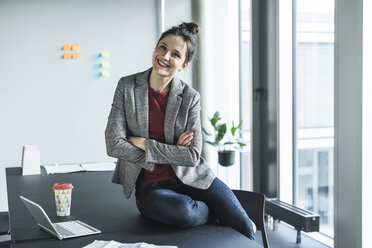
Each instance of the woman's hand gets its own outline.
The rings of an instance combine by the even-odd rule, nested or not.
[[[139,137],[131,136],[127,138],[130,143],[138,148],[139,148],[145,151],[146,149],[146,139],[142,137]]]
[[[179,139],[177,143],[177,145],[182,146],[190,146],[191,144],[191,140],[193,139],[193,135],[194,133],[188,130],[186,131],[180,135]]]

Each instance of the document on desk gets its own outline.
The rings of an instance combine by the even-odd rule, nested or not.
[[[47,173],[47,174],[66,173],[70,173],[84,171],[88,172],[99,171],[112,171],[115,169],[116,163],[114,162],[100,162],[98,163],[93,163],[73,164],[57,164],[57,163],[53,165],[42,165],[45,169]]]
[[[110,241],[95,240],[94,242],[88,245],[83,247],[84,248],[177,248],[177,246],[169,246],[159,245],[161,246],[151,244],[143,243],[144,242],[138,243],[134,243],[130,244],[126,243],[120,243],[112,240]]]
[[[65,173],[77,172],[81,171],[85,171],[85,169],[79,164],[64,164],[62,165],[42,165],[45,169],[47,173],[48,174]]]
[[[116,164],[113,162],[103,162],[99,163],[84,163],[80,165],[87,171],[113,171],[115,168]]]

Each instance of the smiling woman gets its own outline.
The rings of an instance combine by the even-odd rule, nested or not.
[[[187,68],[189,63],[195,55],[197,47],[195,36],[199,31],[199,26],[194,23],[183,23],[177,27],[175,26],[163,33],[158,42],[152,57],[153,71],[150,76],[150,86],[160,92],[168,89],[167,86],[177,71],[181,71]],[[155,85],[159,82],[162,85]]]
[[[188,64],[185,60],[187,55],[187,45],[183,38],[179,36],[173,35],[168,35],[160,41],[155,50],[153,54],[152,62],[153,66],[153,70],[150,76],[150,86],[158,92],[162,92],[166,89],[170,89],[167,87],[169,83],[177,71],[181,71],[187,68]]]
[[[233,193],[226,184],[217,178],[201,156],[202,138],[200,119],[200,96],[198,92],[175,76],[177,72],[186,69],[196,51],[196,45],[195,36],[200,28],[194,23],[182,23],[181,25],[173,27],[162,34],[153,53],[152,62],[153,67],[143,72],[121,78],[118,84],[115,94],[105,133],[107,152],[109,156],[119,158],[112,181],[122,185],[125,196],[129,198],[135,186],[136,202],[138,209],[143,216],[166,224],[182,227],[191,227],[201,225],[211,221],[232,227],[249,238],[254,239],[255,226],[246,213]]]

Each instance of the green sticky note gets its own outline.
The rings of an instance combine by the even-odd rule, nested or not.
[[[101,76],[104,77],[109,77],[110,76],[110,72],[108,71],[105,70],[101,71]]]
[[[100,56],[104,58],[110,57],[110,53],[106,51],[104,51],[100,53]]]
[[[104,68],[110,68],[110,63],[108,61],[104,61],[102,62],[101,63],[101,67]]]

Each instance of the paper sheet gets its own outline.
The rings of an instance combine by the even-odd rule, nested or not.
[[[81,171],[85,171],[85,169],[79,164],[65,164],[63,165],[42,165],[45,169],[47,173],[47,174],[64,173],[76,172]]]
[[[88,245],[83,247],[84,248],[118,248],[123,244],[112,240],[110,241],[95,240],[94,242]]]
[[[87,171],[113,171],[115,168],[116,164],[113,162],[104,162],[100,163],[85,163],[80,165]]]
[[[73,164],[57,164],[57,163],[53,165],[42,165],[45,169],[47,173],[48,174],[65,173],[69,173],[83,171],[88,171],[86,172],[93,171],[113,171],[115,168],[116,164],[113,162],[101,162],[97,163],[93,163]]]
[[[136,243],[139,245],[138,248],[177,248],[177,246],[172,246],[156,245],[144,243]],[[119,248],[132,248],[132,247],[128,246],[128,247],[124,245],[130,245],[131,244],[124,244]],[[134,247],[133,248],[137,248],[138,247]]]
[[[130,244],[126,243],[120,243],[112,240],[110,241],[95,240],[94,242],[88,245],[83,247],[84,248],[177,248],[177,246],[162,246],[164,245],[159,246],[151,244],[143,243],[134,243]]]

